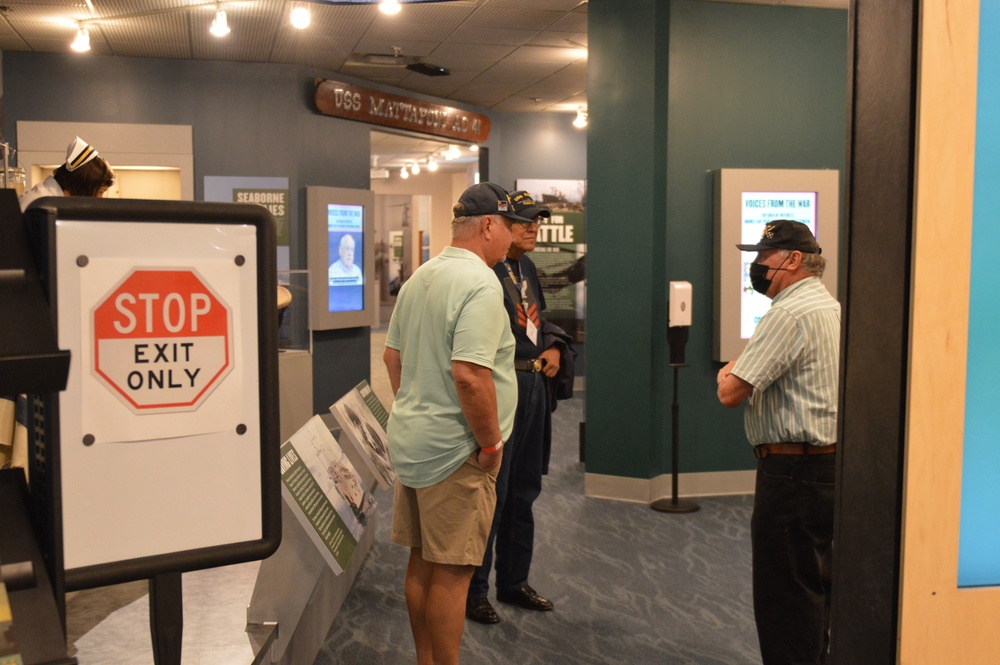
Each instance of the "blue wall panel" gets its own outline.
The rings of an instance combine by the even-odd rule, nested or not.
[[[1000,325],[1000,265],[994,257],[1000,244],[1000,225],[996,219],[1000,206],[1000,1],[983,1],[980,6],[980,26],[976,141],[966,397],[958,572],[958,586],[1000,585],[1000,440],[1000,411],[996,407],[996,378],[1000,373],[1000,347],[997,336]],[[944,279],[961,279],[943,267],[941,273]]]

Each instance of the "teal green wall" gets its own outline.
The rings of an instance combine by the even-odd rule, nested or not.
[[[593,0],[589,3],[588,252],[588,336],[586,472],[647,479],[670,471],[670,405],[672,398],[672,371],[667,365],[665,290],[670,280],[690,280],[695,296],[686,363],[679,376],[680,472],[729,471],[754,467],[742,429],[742,411],[722,408],[715,398],[715,376],[720,366],[712,360],[712,171],[721,168],[832,168],[844,171],[846,143],[848,25],[846,11],[675,0]]]

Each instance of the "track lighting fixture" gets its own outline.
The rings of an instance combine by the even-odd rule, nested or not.
[[[420,168],[419,164],[415,162],[413,162],[410,166],[410,171],[413,175],[417,175],[419,174],[421,169]]]
[[[230,29],[228,25],[226,12],[219,6],[210,29],[211,34],[217,37],[222,37],[230,33]]]
[[[436,160],[432,157],[429,157],[427,163],[427,167],[428,171],[432,172],[436,172],[438,170],[439,166]]]
[[[88,52],[91,48],[90,44],[89,31],[82,24],[78,24],[78,30],[75,38],[70,47],[75,51],[80,52]]]
[[[409,176],[409,172],[406,167],[407,166],[403,166],[400,171],[400,177],[403,179],[407,179]]]
[[[575,119],[572,123],[574,127],[581,129],[586,127],[588,123],[588,114],[581,108],[577,110],[577,115]]]

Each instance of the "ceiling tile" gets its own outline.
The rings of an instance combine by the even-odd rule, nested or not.
[[[563,17],[564,13],[525,8],[513,11],[509,8],[490,4],[477,9],[468,19],[467,26],[512,29],[534,29],[538,32],[548,28]]]
[[[564,15],[547,28],[552,31],[568,32],[587,33],[587,15],[584,13],[569,13]]]
[[[526,43],[538,34],[538,30],[526,29],[509,29],[489,27],[464,27],[450,37],[449,41],[460,44],[505,44],[518,46]]]
[[[504,7],[510,9],[530,9],[551,10],[563,12],[573,11],[579,7],[582,11],[586,11],[586,0],[490,0],[490,7]]]
[[[86,0],[0,0],[0,50],[67,53],[80,20],[90,21],[92,51],[77,57],[98,55],[297,64],[328,72],[331,79],[339,74],[422,94],[486,108],[540,110],[586,92],[586,59],[574,46],[586,44],[586,4],[576,0],[465,0],[409,6],[397,17],[383,16],[374,5],[340,6],[309,2],[313,23],[305,30],[292,29],[287,18],[292,4],[289,0],[233,0],[224,4],[232,33],[220,39],[208,33],[215,11],[215,5],[195,6],[200,0],[92,0],[89,8]],[[450,69],[450,77],[426,77],[401,68],[350,65],[346,62],[352,53],[392,53],[392,47],[400,46],[403,55],[420,56],[424,61]]]

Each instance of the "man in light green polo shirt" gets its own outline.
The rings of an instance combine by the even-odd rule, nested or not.
[[[418,269],[401,288],[388,329],[384,358],[395,397],[388,425],[389,454],[398,477],[395,492],[392,541],[411,548],[405,581],[405,594],[419,665],[457,664],[464,623],[467,590],[474,568],[482,563],[496,502],[495,485],[504,442],[510,436],[518,397],[513,358],[515,343],[504,306],[502,288],[491,268],[505,256],[513,240],[511,224],[533,222],[515,215],[507,192],[493,183],[481,183],[466,190],[455,205],[451,245]]]
[[[746,402],[745,431],[758,462],[751,530],[754,609],[763,665],[819,665],[826,662],[828,647],[839,364],[840,306],[819,280],[826,265],[817,241],[806,225],[792,220],[769,221],[758,244],[736,246],[741,250],[758,252],[749,272],[753,289],[772,299],[771,307],[758,324],[743,353],[718,371],[718,399],[730,409]]]

